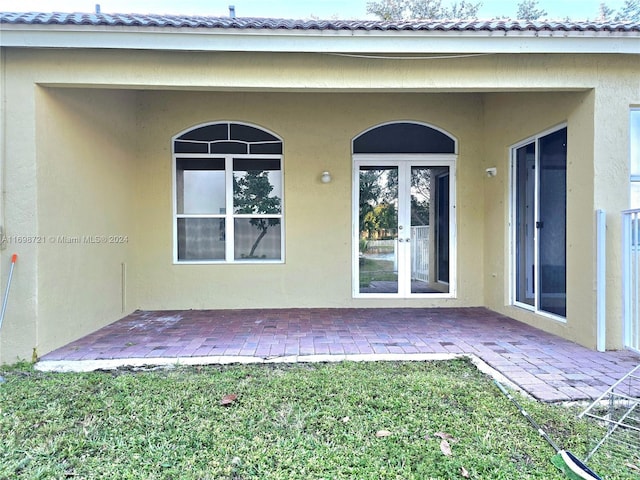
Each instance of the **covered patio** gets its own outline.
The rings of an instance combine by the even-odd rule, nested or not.
[[[37,368],[44,370],[81,370],[146,365],[235,363],[260,362],[414,360],[444,359],[465,354],[487,372],[510,381],[537,399],[547,402],[587,400],[596,398],[626,373],[640,363],[640,356],[630,351],[597,352],[484,308],[337,308],[137,311],[95,332],[45,355],[38,361]]]

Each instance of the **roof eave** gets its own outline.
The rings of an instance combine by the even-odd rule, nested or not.
[[[432,31],[311,30],[231,29],[132,27],[17,24],[3,24],[0,30],[0,47],[51,48],[192,51],[290,52],[365,53],[413,54],[426,53],[519,53],[640,54],[640,36],[636,33],[588,31]]]

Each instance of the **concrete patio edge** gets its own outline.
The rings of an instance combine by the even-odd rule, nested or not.
[[[421,354],[354,354],[332,355],[295,355],[271,357],[239,356],[166,357],[81,360],[43,360],[36,363],[34,369],[44,372],[75,373],[90,372],[100,370],[115,370],[121,368],[145,368],[179,366],[216,365],[249,364],[319,363],[334,363],[344,361],[362,362],[391,361],[444,361],[465,358],[469,359],[479,371],[523,394],[530,396],[526,391],[475,355],[471,354],[437,353]]]
[[[626,351],[597,352],[481,307],[464,308],[292,309],[138,311],[44,355],[40,360],[39,368],[53,370],[133,368],[153,368],[175,364],[191,365],[246,363],[368,361],[418,361],[468,357],[494,378],[507,379],[534,398],[547,403],[594,400],[640,362],[639,355]]]

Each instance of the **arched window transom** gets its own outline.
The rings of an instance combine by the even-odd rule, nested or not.
[[[378,126],[364,132],[353,140],[353,154],[456,154],[456,143],[454,138],[439,130],[423,124],[408,122],[397,122]]]

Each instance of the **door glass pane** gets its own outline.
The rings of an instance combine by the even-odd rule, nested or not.
[[[537,226],[539,230],[539,309],[561,316],[566,316],[566,152],[567,130],[563,129],[539,139],[539,217]]]
[[[449,167],[419,167],[411,167],[410,201],[411,223],[411,293],[449,293],[449,178]]]
[[[449,194],[449,173],[438,173],[436,187],[437,188],[435,197],[436,199],[436,241],[437,277],[440,285],[448,285],[449,281],[449,237],[450,233]],[[448,286],[445,291],[448,291]]]
[[[515,180],[516,195],[515,218],[516,280],[515,291],[516,301],[535,306],[535,236],[535,142],[516,149]]]
[[[430,253],[433,249],[431,243],[433,236],[429,233],[432,226],[430,219],[432,215],[432,169],[427,167],[412,167],[411,172],[410,198],[411,224],[411,293],[427,293],[436,291],[430,288],[430,279],[434,277],[429,271],[433,265],[430,261]]]
[[[383,293],[398,294],[398,167],[369,167],[361,166],[359,172],[359,293]]]

